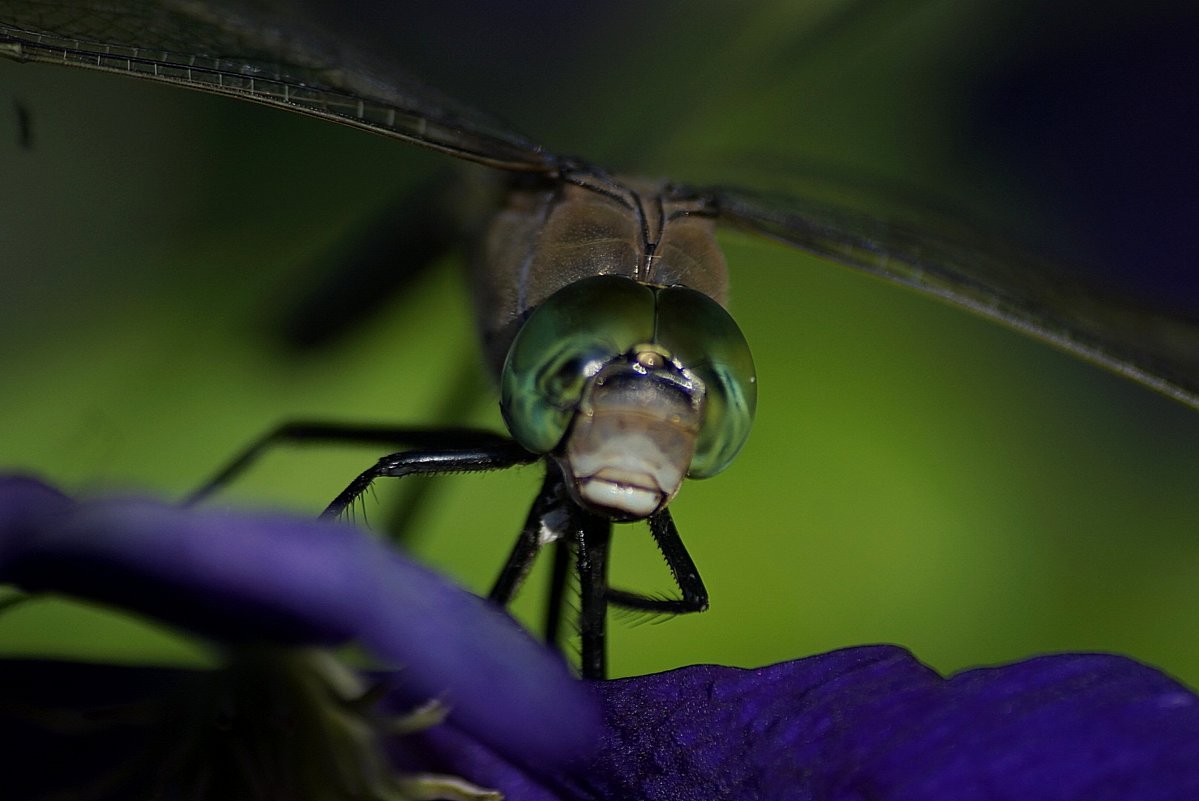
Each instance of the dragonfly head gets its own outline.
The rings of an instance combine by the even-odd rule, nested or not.
[[[513,437],[532,452],[550,455],[562,465],[570,493],[580,505],[616,520],[640,520],[662,509],[677,493],[684,478],[713,476],[729,464],[748,436],[756,399],[756,381],[750,352],[737,326],[718,303],[699,292],[683,287],[654,287],[619,276],[597,276],[573,283],[551,296],[531,314],[512,343],[501,376],[501,409]]]

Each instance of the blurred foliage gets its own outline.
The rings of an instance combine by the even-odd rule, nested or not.
[[[740,234],[724,238],[734,278],[733,309],[755,351],[761,383],[759,422],[739,461],[723,476],[686,486],[673,509],[713,597],[709,613],[663,621],[614,616],[610,640],[614,672],[627,675],[702,661],[754,665],[866,642],[897,642],[943,671],[1063,649],[1123,652],[1199,684],[1197,503],[1199,414],[1033,341],[930,300]],[[487,395],[483,376],[463,372],[474,346],[464,281],[452,255],[343,342],[301,355],[279,344],[278,313],[312,282],[312,271],[373,212],[447,165],[446,158],[323,123],[129,80],[4,63],[0,65],[0,380],[0,465],[37,473],[77,492],[137,489],[179,497],[271,424],[294,418],[410,423],[469,422],[500,428],[495,404],[460,401]],[[988,76],[1012,76],[1024,34],[1042,24],[1023,4],[828,0],[805,4],[778,2],[610,5],[602,15],[547,2],[503,21],[492,11],[455,14],[430,3],[418,25],[374,26],[401,40],[399,59],[432,82],[500,114],[555,149],[645,173],[776,188],[831,176],[909,187],[915,196],[968,211],[998,229],[1034,239],[1069,228],[1069,200],[1025,181],[972,118]],[[509,548],[539,481],[538,468],[438,481],[432,504],[415,519],[415,551],[474,590],[485,591]],[[79,604],[48,600],[24,604],[0,619],[4,651],[160,662],[192,657],[188,643]],[[223,498],[315,513],[377,452],[296,448],[275,452]],[[667,592],[670,578],[642,526],[619,528],[612,577],[622,587]],[[367,504],[368,520],[381,523],[400,492],[385,481]],[[542,574],[534,573],[517,609],[535,621]],[[1118,44],[1127,21],[1077,29]],[[31,142],[21,146],[16,108],[28,108]]]

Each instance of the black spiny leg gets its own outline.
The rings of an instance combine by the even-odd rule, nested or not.
[[[511,601],[543,545],[552,541],[555,550],[545,622],[545,639],[550,645],[558,646],[572,547],[576,556],[580,595],[578,626],[581,642],[580,671],[584,678],[597,679],[606,677],[606,617],[608,604],[650,612],[678,614],[702,611],[708,607],[707,592],[668,512],[663,511],[648,519],[650,529],[682,593],[679,599],[657,598],[608,587],[608,568],[612,521],[581,508],[566,494],[562,473],[553,460],[547,462],[546,478],[530,511],[521,534],[489,595],[492,601],[505,606]]]
[[[377,477],[400,477],[416,474],[438,474],[464,472],[481,472],[504,469],[536,461],[542,457],[528,451],[513,441],[501,438],[499,442],[490,441],[475,447],[463,447],[446,449],[405,451],[384,457],[349,484],[322,512],[321,518],[333,518],[338,516],[364,492]]]
[[[579,627],[581,642],[580,668],[582,676],[589,679],[602,679],[606,677],[606,616],[609,593],[607,584],[608,558],[611,535],[611,521],[589,513],[578,507],[574,507],[575,515],[577,561],[580,581],[580,602]]]
[[[561,646],[562,610],[565,603],[565,594],[571,559],[571,546],[567,539],[559,539],[553,543],[553,560],[551,577],[543,628],[545,641],[552,647],[560,650]]]
[[[504,607],[511,602],[545,541],[544,532],[553,531],[553,519],[561,505],[560,491],[561,474],[553,465],[547,465],[547,473],[542,486],[530,510],[523,528],[506,562],[489,593],[488,599]],[[558,529],[557,534],[561,536],[562,532]]]
[[[708,608],[708,594],[694,562],[686,550],[668,510],[663,510],[648,518],[650,530],[682,594],[682,599],[656,598],[613,588],[608,590],[607,598],[613,605],[636,610],[674,614],[701,612]]]
[[[500,446],[511,442],[508,438],[485,430],[465,428],[422,428],[305,421],[297,421],[283,424],[259,438],[185,500],[185,506],[198,503],[234,480],[269,450],[280,445],[335,444],[376,444],[391,447],[410,447],[436,449],[474,448],[486,446]]]
[[[560,468],[553,462],[548,462],[546,477],[530,511],[520,535],[488,596],[495,603],[506,606],[515,596],[542,546],[552,541],[554,553],[549,593],[544,622],[545,641],[551,646],[558,647],[560,643],[562,611],[571,555],[571,541],[577,534],[571,527],[575,514],[573,502],[566,496]]]

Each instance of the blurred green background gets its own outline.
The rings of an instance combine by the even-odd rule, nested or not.
[[[667,620],[611,619],[611,665],[617,676],[699,662],[757,665],[862,643],[899,642],[942,671],[1066,650],[1120,651],[1199,684],[1199,537],[1195,537],[1199,467],[1199,413],[964,312],[744,234],[723,237],[734,281],[732,309],[755,350],[761,385],[758,425],[737,463],[720,477],[686,485],[674,515],[712,595],[709,613]],[[274,324],[314,271],[376,209],[449,164],[448,158],[321,122],[145,83],[54,68],[0,63],[0,466],[39,474],[73,491],[139,490],[175,497],[194,487],[253,437],[287,418],[501,426],[494,402],[478,403],[464,420],[454,395],[482,395],[463,278],[453,257],[331,349],[296,356],[278,345]],[[831,175],[903,185],[919,196],[965,210],[998,230],[1035,236],[1055,226],[1053,205],[962,132],[980,82],[1009,68],[1038,22],[1019,4],[924,2],[778,2],[609,6],[602,17],[559,19],[557,4],[532,8],[541,28],[483,9],[473,16],[430,4],[419,25],[378,28],[405,42],[397,49],[417,73],[503,116],[548,146],[625,170],[692,181],[792,189]],[[490,585],[527,511],[541,473],[532,467],[504,474],[449,477],[416,523],[418,556],[481,593]],[[111,613],[62,600],[37,600],[0,617],[0,648],[7,652],[166,663],[195,657],[194,644]],[[372,449],[278,450],[222,499],[314,513],[378,454]],[[669,592],[670,578],[642,526],[618,528],[612,578],[623,587]],[[1119,38],[1129,21],[1114,11],[1105,23],[1091,6],[1084,34]],[[383,481],[367,511],[378,522],[401,494]],[[541,575],[534,574],[517,608],[535,620]],[[31,147],[18,141],[17,105],[29,110]]]

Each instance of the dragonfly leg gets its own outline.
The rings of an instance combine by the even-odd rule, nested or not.
[[[571,558],[571,549],[569,541],[565,539],[559,539],[553,543],[553,562],[548,596],[543,627],[545,641],[552,647],[559,648],[561,643],[561,634],[562,610],[565,603],[565,594]]]
[[[554,554],[550,585],[544,620],[544,634],[546,643],[556,648],[560,645],[562,611],[571,555],[571,541],[576,534],[570,530],[576,513],[570,510],[571,501],[565,495],[562,474],[556,464],[549,462],[544,483],[530,511],[522,531],[488,596],[495,603],[506,606],[513,599],[543,545],[553,542]]]
[[[561,499],[559,493],[561,482],[561,474],[550,465],[542,487],[530,510],[523,528],[507,560],[488,595],[489,599],[500,605],[506,605],[513,599],[528,573],[536,556],[549,536],[562,537],[561,522],[565,520],[561,515]],[[560,519],[555,527],[555,517]]]
[[[571,544],[578,535],[576,519],[580,514],[566,495],[561,471],[555,463],[548,462],[546,477],[512,551],[488,595],[489,600],[504,606],[513,600],[543,545],[552,542],[554,549],[554,562],[549,581],[549,592],[544,619],[544,636],[547,644],[557,649],[560,644],[562,625],[562,609],[565,605],[567,574],[571,569]]]
[[[663,510],[650,517],[648,521],[651,533],[664,557],[682,595],[680,599],[656,598],[611,587],[607,593],[607,600],[614,605],[635,610],[673,614],[701,612],[708,608],[708,594],[694,562],[688,553],[668,510]]]
[[[580,584],[579,628],[581,643],[580,667],[583,678],[602,679],[606,677],[606,616],[608,600],[608,559],[611,537],[611,521],[576,508],[576,550]]]
[[[448,448],[500,445],[509,442],[508,438],[485,430],[464,428],[427,428],[312,421],[293,421],[281,425],[260,437],[185,499],[184,505],[193,505],[205,499],[230,483],[269,450],[279,445],[312,444],[377,444],[391,447]]]
[[[433,474],[493,471],[530,463],[543,457],[529,452],[513,441],[500,437],[498,442],[489,442],[478,446],[431,450],[415,450],[396,453],[382,458],[352,481],[322,512],[321,518],[336,518],[365,491],[377,477],[400,477],[416,474]]]

